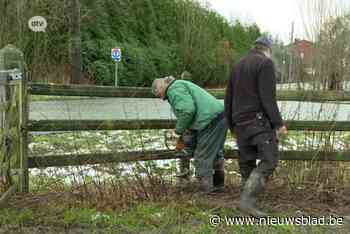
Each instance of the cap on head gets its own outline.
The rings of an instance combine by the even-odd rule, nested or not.
[[[272,43],[273,43],[271,39],[269,37],[265,36],[261,36],[257,38],[254,43],[255,45],[259,44],[264,46],[270,49],[272,49]]]

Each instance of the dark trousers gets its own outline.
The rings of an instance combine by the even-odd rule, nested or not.
[[[239,162],[240,172],[243,179],[247,179],[252,171],[255,169],[266,177],[269,177],[274,171],[278,164],[278,142],[276,136],[275,130],[272,129],[268,119],[260,115],[260,116],[251,120],[240,123],[236,123],[235,128],[235,132],[237,136],[237,142],[239,150]],[[257,166],[256,161],[258,158],[260,161]]]

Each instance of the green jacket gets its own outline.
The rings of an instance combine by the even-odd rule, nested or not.
[[[218,114],[224,111],[224,104],[203,89],[191,82],[183,80],[174,80],[168,87],[166,91],[166,98],[171,106],[174,113],[177,119],[176,128],[175,132],[180,135],[187,129],[196,130],[201,130],[205,128]]]

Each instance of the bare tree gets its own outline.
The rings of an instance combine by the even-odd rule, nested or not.
[[[346,2],[342,0],[311,0],[309,1],[304,1],[303,5],[300,9],[305,31],[309,39],[313,41],[314,43],[313,68],[314,72],[313,82],[314,88],[319,88],[331,90],[339,90],[343,88],[343,82],[348,75],[346,67],[349,57],[347,52],[350,46],[350,42],[346,39],[350,37],[349,20],[348,14],[350,9],[346,6]]]

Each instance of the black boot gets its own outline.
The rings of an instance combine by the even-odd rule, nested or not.
[[[258,209],[257,210],[256,203],[257,195],[263,191],[265,186],[265,179],[263,175],[255,170],[250,174],[250,175],[244,186],[243,191],[241,194],[239,204],[239,209],[244,212],[255,217],[265,217],[268,215]]]
[[[224,172],[224,160],[222,159],[223,160],[218,160],[214,165],[214,172],[213,179],[214,191],[212,192],[223,192],[224,190],[225,173]]]

